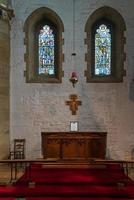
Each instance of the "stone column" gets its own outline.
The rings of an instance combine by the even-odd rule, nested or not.
[[[9,97],[10,83],[10,39],[10,28],[11,10],[8,10],[7,8],[0,5],[0,159],[5,159],[8,157],[9,151],[9,135],[10,109],[9,103],[10,95]]]

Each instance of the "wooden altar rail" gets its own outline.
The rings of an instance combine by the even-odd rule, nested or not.
[[[76,163],[78,162],[72,163],[67,162],[62,162],[59,160],[49,160],[49,161],[46,159],[37,159],[33,160],[25,159],[16,159],[14,160],[0,160],[0,164],[7,164],[10,168],[10,175],[9,179],[11,183],[14,181],[16,181],[18,178],[17,174],[18,174],[20,167],[24,167],[24,169],[26,173],[27,179],[28,177],[29,182],[32,182],[31,171],[31,167],[33,163],[36,164],[42,163],[44,166],[45,168],[45,164],[47,166],[52,165],[50,166],[54,165],[58,166],[63,165],[65,166],[69,164],[72,165],[79,165],[84,164],[89,166],[106,165],[115,164],[119,164],[124,168],[124,172],[128,175],[129,173],[129,169],[130,169],[134,168],[134,160],[114,160],[96,159],[90,159],[85,162],[81,163]]]

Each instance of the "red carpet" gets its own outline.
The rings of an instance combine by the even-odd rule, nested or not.
[[[28,170],[14,185],[6,187],[7,186],[0,186],[0,199],[12,200],[16,197],[24,197],[28,200],[44,200],[42,199],[49,200],[86,200],[91,199],[96,200],[100,199],[101,200],[110,200],[115,199],[113,200],[119,199],[117,200],[123,199],[125,200],[130,199],[134,199],[134,182],[129,178],[125,175],[123,169],[118,165],[110,165],[105,168],[100,168],[95,169],[85,168],[79,169],[81,168],[46,168],[41,165],[36,164],[31,167],[31,181],[36,183],[35,185],[30,187],[28,184],[29,180],[27,175]]]

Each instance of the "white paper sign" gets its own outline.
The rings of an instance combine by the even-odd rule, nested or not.
[[[78,131],[78,122],[74,121],[75,122],[70,122],[70,131]]]

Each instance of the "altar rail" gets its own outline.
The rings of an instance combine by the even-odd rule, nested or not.
[[[18,179],[18,172],[22,166],[27,175],[29,182],[32,182],[31,172],[31,168],[32,164],[43,164],[45,168],[46,167],[53,167],[51,166],[60,167],[62,166],[67,167],[70,165],[69,162],[64,163],[59,160],[49,160],[49,161],[46,159],[36,159],[32,160],[28,159],[17,159],[13,160],[0,160],[0,164],[7,164],[10,168],[10,178],[9,176],[10,184]],[[129,175],[129,170],[133,168],[134,168],[134,160],[114,160],[96,159],[90,159],[85,163],[86,162],[80,163],[74,162],[73,164],[71,161],[71,167],[81,167],[81,165],[85,165],[90,168],[91,167],[104,166],[112,164],[119,164],[124,168],[124,172],[128,175]]]

